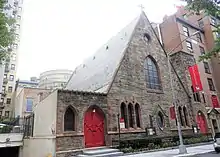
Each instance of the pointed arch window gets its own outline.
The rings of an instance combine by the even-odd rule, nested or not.
[[[182,112],[182,108],[180,106],[178,109],[180,122],[181,126],[184,126]]]
[[[189,123],[188,117],[188,113],[186,107],[184,105],[183,110],[184,118],[186,126],[190,126]]]
[[[124,120],[125,126],[125,128],[128,128],[128,124],[127,113],[127,108],[125,104],[126,103],[122,103],[120,108],[121,114],[121,118],[125,119]]]
[[[135,104],[135,109],[136,121],[137,127],[140,128],[141,127],[140,118],[140,108],[139,104]]]
[[[133,112],[134,112],[132,104],[129,104],[128,107],[128,111],[129,123],[129,127],[133,128],[134,126],[134,121],[133,117],[134,119]]]
[[[75,131],[75,122],[76,116],[75,118],[75,113],[72,107],[68,107],[64,115],[64,131]]]
[[[163,115],[159,110],[157,117],[157,123],[160,129],[163,130],[165,124],[164,123],[164,119]]]
[[[155,60],[150,56],[149,56],[145,59],[144,63],[144,67],[145,77],[147,85],[147,88],[161,90],[161,84],[159,76],[159,72],[157,64]]]

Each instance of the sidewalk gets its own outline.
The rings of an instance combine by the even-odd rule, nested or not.
[[[198,154],[202,154],[207,153],[213,151],[214,151],[213,144],[209,144],[207,145],[198,146],[192,147],[188,147],[187,150],[188,153],[183,155],[180,155],[178,149],[167,150],[165,151],[151,152],[139,154],[128,155],[125,157],[181,157],[194,155]]]

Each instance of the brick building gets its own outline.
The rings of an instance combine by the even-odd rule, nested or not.
[[[190,96],[192,94],[191,89],[184,85],[191,83],[187,69],[188,66],[194,64],[194,60],[193,55],[185,52],[175,54],[171,57],[177,71],[172,71],[170,76],[167,56],[158,39],[155,32],[145,14],[143,13],[135,19],[115,36],[99,49],[95,55],[85,61],[83,64],[76,68],[67,85],[65,90],[56,90],[39,103],[36,107],[34,113],[34,125],[33,136],[24,141],[24,156],[44,156],[50,153],[59,157],[66,157],[80,149],[88,147],[109,146],[113,145],[113,141],[118,139],[118,114],[121,121],[124,121],[124,127],[121,128],[121,138],[128,138],[146,136],[146,128],[154,129],[157,136],[173,135],[177,133],[176,120],[171,120],[169,110],[173,102],[177,105],[179,118],[181,125],[184,134],[192,134],[192,125],[196,125],[196,116],[199,112],[206,132],[210,132],[211,128],[207,120],[207,116],[205,106],[196,103],[192,104]],[[172,86],[171,85],[171,74],[173,79]],[[179,77],[174,73],[178,71]]]
[[[199,56],[204,54],[206,51],[210,51],[214,46],[215,33],[211,32],[214,28],[213,22],[215,20],[211,17],[203,15],[198,16],[191,13],[183,8],[179,9],[177,13],[169,17],[165,17],[163,22],[164,23],[160,24],[161,35],[164,47],[166,50],[168,52],[174,49],[171,54],[172,58],[179,53],[186,53],[192,55],[198,66],[198,70],[200,75],[203,90],[199,92],[194,91],[191,87],[191,83],[186,84],[191,91],[193,95],[193,103],[205,107],[213,132],[215,131],[219,131],[220,122],[219,112],[220,105],[219,100],[219,87],[218,89],[219,83],[219,70],[220,66],[218,57],[213,57],[210,61],[198,62]],[[211,114],[211,110],[215,109],[217,114]],[[215,25],[218,24],[216,20]]]

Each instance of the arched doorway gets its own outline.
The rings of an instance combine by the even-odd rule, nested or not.
[[[84,133],[85,147],[97,147],[105,145],[105,138],[104,133],[105,121],[104,114],[102,110],[96,106],[92,106],[86,111],[84,119]]]
[[[205,116],[200,110],[197,114],[197,124],[199,128],[201,133],[207,133],[207,125]]]

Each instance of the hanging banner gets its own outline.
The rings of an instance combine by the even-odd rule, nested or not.
[[[218,99],[216,95],[212,95],[211,97],[212,103],[213,108],[219,108],[220,107],[219,104]]]
[[[170,118],[172,119],[176,119],[175,106],[171,106],[170,109]]]
[[[191,79],[194,92],[198,92],[203,90],[202,84],[201,82],[200,75],[198,69],[198,65],[196,64],[192,66],[191,65],[188,69],[190,74]]]

